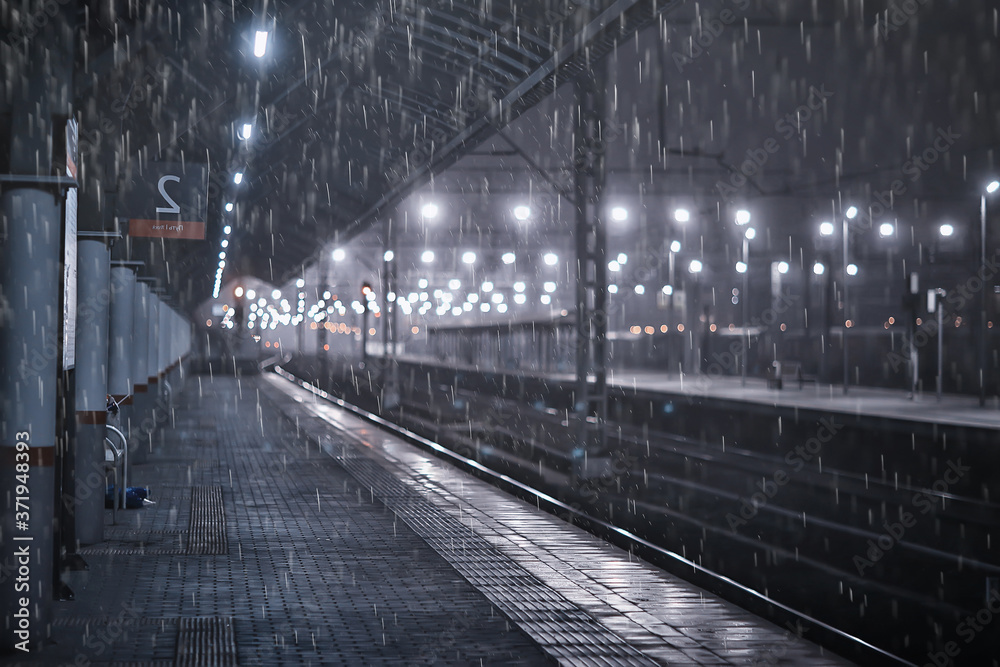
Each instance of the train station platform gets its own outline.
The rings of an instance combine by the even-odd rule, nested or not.
[[[760,619],[438,459],[274,374],[250,378],[189,376],[145,463],[133,467],[133,484],[149,487],[155,505],[120,512],[114,526],[108,509],[105,542],[81,549],[90,569],[67,575],[77,599],[56,604],[52,642],[23,664],[195,665],[532,664],[601,665],[839,665],[848,663],[782,627]]]
[[[800,385],[794,377],[784,378],[781,389],[771,386],[766,379],[751,377],[744,383],[739,376],[712,374],[681,374],[664,370],[608,369],[608,384],[615,389],[678,397],[690,400],[707,399],[778,408],[800,409],[856,417],[871,417],[930,424],[1000,430],[1000,396],[986,396],[985,406],[980,406],[978,396],[944,393],[939,401],[934,391],[920,391],[912,395],[905,390],[851,385],[845,395],[843,385],[823,383],[811,380]],[[528,370],[502,370],[451,362],[443,363],[428,357],[411,355],[401,358],[407,363],[420,366],[534,379],[569,385],[575,382],[575,374],[561,372],[535,372]]]

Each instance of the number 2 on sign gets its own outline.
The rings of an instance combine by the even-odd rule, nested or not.
[[[159,213],[180,214],[180,207],[176,202],[166,191],[165,186],[165,182],[169,181],[174,182],[180,182],[180,177],[173,175],[163,175],[158,182],[158,188],[161,195],[170,206],[164,207],[157,207],[155,212]]]

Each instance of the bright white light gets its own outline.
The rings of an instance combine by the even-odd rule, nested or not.
[[[462,262],[466,264],[471,264],[475,263],[476,259],[476,253],[469,251],[462,254]]]
[[[735,212],[735,221],[737,225],[744,225],[749,223],[751,218],[750,212],[742,209]]]
[[[1000,186],[1000,181],[993,181],[987,185],[986,190],[987,193],[994,193]]]
[[[680,252],[681,248],[682,247],[680,242],[675,240],[670,245],[670,250],[675,253]]]
[[[247,289],[249,290],[246,290],[246,296],[248,299],[252,299],[256,298],[256,294],[255,290],[251,289]]]
[[[473,308],[473,303],[471,302],[467,302],[462,305],[462,310],[466,312],[470,312]]]
[[[828,221],[825,221],[820,224],[820,234],[823,236],[831,236],[834,232],[834,227],[832,223]]]
[[[611,212],[611,216],[614,221],[618,222],[622,222],[628,220],[628,210],[623,207],[614,207]]]
[[[234,183],[238,185],[242,183],[243,177],[243,173],[241,172],[236,172],[233,177],[233,179]]]
[[[681,208],[675,210],[674,217],[677,222],[684,223],[688,222],[690,219],[690,213],[688,210]]]
[[[736,263],[736,271],[741,274],[746,273],[747,269],[747,264],[744,262],[740,261]]]
[[[228,203],[226,203],[225,208],[226,211],[229,212],[233,211],[235,205],[231,202]]]
[[[608,263],[608,269],[613,272],[618,272],[621,268],[620,263],[615,260],[613,260]]]
[[[522,293],[525,291],[525,287],[526,287],[524,282],[519,281],[514,283],[513,288],[515,292]]]
[[[456,290],[461,288],[461,281],[457,279],[451,279],[448,283],[448,287],[452,290]]]
[[[543,259],[546,265],[553,266],[558,263],[558,256],[554,253],[549,252],[544,255]]]
[[[242,130],[240,134],[241,138],[245,140],[249,140],[251,138],[253,130],[253,125],[250,123],[244,123],[242,126]]]
[[[463,310],[463,308],[459,306],[455,306],[457,307],[453,307],[451,312],[453,316],[458,316],[462,314]]]
[[[485,313],[490,311],[491,307],[492,306],[488,303],[484,302],[480,304],[480,310]]]
[[[551,296],[547,294],[543,294],[540,298],[540,302],[544,305],[547,305],[551,304]]]
[[[301,288],[305,286],[305,282],[303,278],[299,278],[298,280],[297,278],[296,284],[297,288]]]
[[[341,248],[338,248],[332,251],[332,260],[339,262],[344,260],[346,256],[345,250]]]
[[[511,252],[503,253],[502,259],[503,263],[508,265],[514,263],[516,259],[515,254]]]
[[[418,280],[418,288],[420,289],[424,289],[428,287],[428,281],[426,278],[422,278]]]
[[[280,290],[276,289],[271,292],[272,299],[277,300],[281,298],[281,294]]]
[[[789,270],[789,264],[783,261],[778,263],[778,270],[780,274],[787,274]]]
[[[858,269],[857,265],[852,263],[847,265],[847,271],[848,275],[853,276],[857,275],[858,271]]]
[[[231,233],[232,229],[233,228],[229,225],[225,225],[227,226],[224,226],[224,233],[228,235],[229,234]]]
[[[393,260],[394,258],[394,252],[391,250],[386,250],[383,256],[384,261],[389,262]]]
[[[671,295],[673,292],[673,287],[670,285],[664,285],[661,290],[664,295]]]
[[[473,303],[478,303],[479,299],[479,295],[475,293],[469,293],[467,297],[467,301],[470,303],[475,304]]]
[[[517,293],[519,294],[515,294],[514,299],[515,303],[520,305],[525,303],[526,301],[526,295],[525,295],[521,293]]]
[[[222,248],[227,248],[229,244],[229,242],[227,239],[223,239],[225,240],[222,240],[221,245]]]
[[[493,283],[489,281],[486,281],[482,283],[481,288],[483,292],[491,292],[494,288],[494,287]]]
[[[548,281],[543,284],[543,288],[545,291],[550,293],[555,291],[557,286],[555,282]]]
[[[426,219],[431,219],[436,218],[439,212],[439,208],[436,204],[432,203],[427,203],[422,207],[421,212],[422,217]]]
[[[850,206],[845,213],[846,217],[850,219],[854,219],[858,213],[858,209],[854,206]]]
[[[435,255],[433,251],[429,250],[425,250],[421,255],[421,261],[424,263],[431,263],[435,260]]]
[[[755,238],[756,234],[755,229],[751,227],[746,229],[745,233],[745,237],[749,240],[753,240]]]
[[[254,50],[253,52],[256,57],[261,58],[265,56],[268,36],[268,31],[255,31]]]
[[[513,212],[516,219],[520,221],[524,221],[528,219],[531,214],[531,210],[529,206],[524,205],[521,205],[514,207]]]
[[[891,223],[885,222],[880,225],[879,229],[879,233],[881,237],[885,237],[893,235],[894,231],[894,227]]]
[[[692,260],[689,265],[689,272],[694,273],[698,273],[702,271],[703,267],[702,262],[698,260]]]
[[[225,251],[221,251],[219,254],[219,258],[221,259],[225,259],[226,257],[226,253]]]
[[[499,304],[503,302],[504,298],[503,294],[499,293],[494,293],[491,298],[491,301],[495,304]]]
[[[617,260],[619,264],[623,265],[627,264],[628,258],[626,254],[624,253],[619,253],[617,257]]]
[[[224,260],[223,260],[219,262],[219,268],[222,269],[225,267],[226,263]]]
[[[634,287],[634,290],[635,294],[639,295],[643,295],[645,293],[645,289],[643,285],[639,284]]]
[[[496,306],[496,308],[497,312],[502,314],[507,312],[508,308],[506,304],[502,303]]]
[[[608,292],[611,294],[617,294],[618,290],[618,286],[611,283],[608,287]]]
[[[942,224],[939,229],[941,236],[945,237],[949,237],[953,235],[954,231],[954,227],[950,224]]]

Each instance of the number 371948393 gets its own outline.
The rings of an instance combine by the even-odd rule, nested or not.
[[[15,478],[17,482],[15,489],[16,501],[15,522],[27,521],[29,517],[29,508],[27,504],[29,497],[28,483],[29,479],[29,464],[30,460],[29,451],[29,440],[30,436],[28,432],[17,432],[16,436],[15,455]]]

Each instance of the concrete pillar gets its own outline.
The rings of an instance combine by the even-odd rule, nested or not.
[[[161,302],[159,306],[158,317],[158,333],[157,370],[159,394],[162,396],[165,390],[164,383],[166,379],[166,371],[170,363],[169,358],[169,345],[171,337],[170,325],[171,309],[165,304]]]
[[[126,267],[113,267],[111,271],[112,277],[112,289],[110,309],[110,328],[108,368],[108,392],[122,406],[117,421],[123,432],[127,434],[133,411],[133,397],[132,356],[133,338],[132,334],[136,284],[134,271]]]
[[[148,311],[150,294],[148,284],[138,281],[134,292],[133,325],[132,373],[134,402],[133,415],[129,433],[129,451],[130,463],[142,463],[146,460],[149,447],[149,404],[147,392],[147,368],[149,315]]]
[[[76,386],[77,444],[75,485],[77,538],[81,544],[93,544],[103,540],[105,482],[104,473],[104,443],[106,420],[106,397],[108,385],[109,309],[111,300],[110,251],[104,240],[81,240],[78,244],[78,304],[76,334]]]
[[[160,298],[150,290],[150,296],[148,314],[148,324],[146,377],[147,391],[151,414],[155,424],[154,428],[161,423],[160,411],[161,407],[159,399],[158,385],[159,379],[158,370],[159,310],[161,306]]]
[[[2,200],[3,225],[7,237],[0,249],[0,280],[6,312],[0,315],[0,511],[1,567],[9,574],[0,585],[0,608],[4,630],[0,635],[0,646],[9,650],[25,639],[34,646],[48,635],[51,620],[53,564],[54,470],[56,427],[56,386],[59,364],[59,304],[61,220],[59,204],[53,192],[29,187],[4,189]]]

